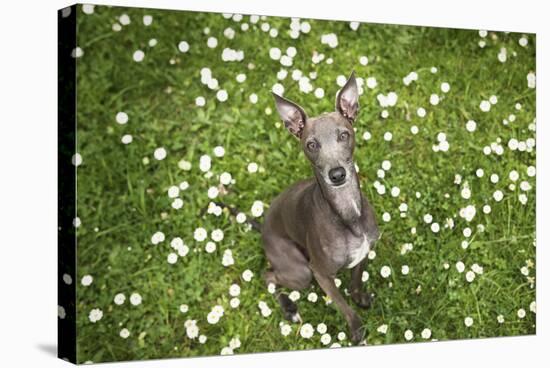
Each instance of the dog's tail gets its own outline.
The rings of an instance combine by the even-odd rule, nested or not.
[[[223,208],[227,208],[231,214],[235,217],[240,213],[236,208],[226,204],[222,202],[213,202],[218,206]],[[262,231],[262,224],[255,220],[253,219],[249,219],[247,216],[246,221],[252,228],[261,233]]]

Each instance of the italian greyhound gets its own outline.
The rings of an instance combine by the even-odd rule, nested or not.
[[[295,183],[275,198],[266,214],[264,223],[261,229],[264,251],[271,267],[264,273],[265,283],[297,290],[307,288],[314,277],[321,288],[343,314],[349,326],[352,342],[357,343],[363,339],[364,333],[361,319],[345,300],[334,280],[338,271],[343,268],[351,269],[351,281],[349,288],[352,300],[361,307],[368,308],[371,301],[370,295],[362,289],[361,280],[368,252],[379,237],[374,210],[361,192],[353,158],[355,139],[353,124],[359,112],[359,94],[354,72],[336,96],[336,111],[309,118],[300,106],[274,93],[276,108],[285,126],[300,142],[302,149],[313,168],[314,177]],[[286,319],[295,322],[301,321],[296,304],[281,289],[276,289],[276,295]]]

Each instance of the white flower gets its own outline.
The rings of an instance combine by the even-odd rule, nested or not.
[[[435,222],[431,224],[431,228],[432,232],[437,233],[440,231],[440,225],[437,223]]]
[[[346,339],[346,335],[345,332],[339,332],[337,336],[338,340],[341,341],[345,340]]]
[[[450,87],[449,83],[445,82],[443,82],[440,87],[442,92],[447,93],[450,91]]]
[[[406,330],[404,334],[405,339],[408,341],[412,340],[414,336],[413,332],[409,329],[410,330]]]
[[[377,84],[377,81],[375,77],[368,77],[366,81],[366,84],[368,88],[372,89],[376,88]]]
[[[391,219],[391,215],[389,213],[385,212],[382,216],[383,221],[385,222],[389,222]]]
[[[280,331],[283,336],[288,336],[290,334],[291,330],[291,326],[289,324],[285,323],[282,323],[280,327]]]
[[[476,128],[476,122],[472,120],[470,120],[466,123],[466,127],[467,131],[472,132],[474,132]]]
[[[462,261],[458,261],[455,266],[456,266],[457,271],[460,273],[464,272],[465,268],[465,266],[463,262]]]
[[[527,80],[528,88],[530,88],[534,89],[536,86],[536,76],[534,72],[529,72],[527,75]]]
[[[178,186],[171,186],[168,190],[168,197],[173,198],[174,198],[178,197],[180,190]]]
[[[468,271],[465,276],[467,281],[471,283],[472,282],[474,281],[475,277],[475,273],[472,271]]]
[[[229,289],[229,294],[234,297],[236,297],[240,295],[241,289],[239,285],[237,284],[232,284]]]
[[[226,249],[224,252],[222,259],[222,265],[226,267],[230,266],[234,264],[234,260],[233,257],[232,252],[230,249]]]
[[[143,24],[146,26],[150,26],[152,24],[153,18],[151,15],[144,15],[143,18]]]
[[[250,93],[249,100],[252,104],[256,104],[258,101],[258,95],[254,93],[252,93],[251,95]]]
[[[60,319],[64,319],[66,316],[66,312],[63,306],[58,306],[58,316]]]
[[[483,210],[483,211],[485,214],[489,214],[491,211],[491,207],[488,205],[484,205]]]
[[[315,97],[320,99],[324,97],[325,93],[323,89],[319,87],[314,90],[314,93]]]
[[[473,321],[474,322],[472,318],[468,316],[464,319],[464,323],[466,327],[471,327],[473,325]]]
[[[186,329],[186,333],[189,339],[195,339],[199,334],[199,329],[197,325],[195,320],[188,320],[185,325]]]
[[[531,185],[526,181],[522,181],[520,184],[520,189],[523,191],[527,191],[531,190]]]
[[[300,299],[300,293],[298,291],[294,290],[289,294],[289,299],[294,302]]]
[[[207,236],[207,232],[204,228],[200,227],[194,230],[194,239],[197,241],[201,242],[205,240]]]
[[[281,57],[282,53],[280,49],[276,47],[272,47],[269,51],[269,55],[271,59],[275,60],[279,60]]]
[[[417,115],[422,118],[426,116],[426,110],[422,107],[421,107],[417,109]]]
[[[93,280],[93,277],[90,275],[84,275],[81,280],[81,284],[84,286],[88,286],[92,284]]]
[[[71,160],[72,164],[76,167],[80,166],[82,163],[83,162],[82,157],[79,153],[75,153],[72,157]]]
[[[388,329],[388,325],[387,324],[383,324],[381,325],[377,328],[377,332],[381,333],[382,334],[386,334]]]
[[[422,338],[427,339],[429,339],[430,338],[432,333],[430,329],[426,328],[422,330],[421,334]]]
[[[159,161],[164,159],[166,157],[167,153],[165,148],[161,147],[156,149],[155,148],[154,154],[154,158]]]
[[[526,312],[523,308],[519,308],[517,312],[517,316],[521,319],[525,318],[526,314]]]
[[[205,247],[205,251],[208,253],[213,253],[216,249],[216,244],[213,242],[210,241],[206,243]]]
[[[483,112],[487,112],[491,109],[491,105],[489,101],[485,100],[482,100],[479,106],[480,108]]]
[[[123,328],[120,332],[119,334],[121,338],[125,339],[129,337],[130,335],[130,333],[128,329],[127,328]]]
[[[123,112],[118,112],[115,118],[117,123],[123,125],[127,123],[129,119],[127,113]]]
[[[493,193],[493,198],[496,200],[494,201],[500,202],[503,198],[503,192],[499,190],[498,190]]]
[[[368,281],[369,277],[369,273],[367,271],[363,271],[362,273],[362,277],[361,278],[362,282],[364,282]]]
[[[415,125],[413,125],[410,130],[411,130],[411,133],[415,135],[418,134],[419,130],[419,128]]]
[[[130,303],[135,306],[139,305],[142,303],[142,299],[141,295],[135,292],[131,294],[130,299]]]
[[[225,347],[221,349],[220,355],[232,355],[234,353],[232,349],[229,347]]]
[[[72,284],[72,277],[68,274],[63,274],[63,277],[62,278],[65,284],[70,285]]]
[[[381,268],[380,273],[383,278],[387,278],[391,275],[391,271],[390,267],[385,265]]]
[[[322,334],[326,333],[327,329],[327,327],[325,323],[320,323],[318,324],[316,329],[318,333]]]
[[[212,311],[208,313],[207,318],[207,322],[210,324],[217,324],[219,321],[221,316],[219,314],[212,310]]]
[[[436,105],[438,104],[440,100],[438,95],[436,94],[432,94],[429,101],[431,105]]]
[[[310,292],[307,297],[308,301],[309,301],[313,303],[315,303],[318,299],[318,295],[314,292]]]
[[[236,219],[237,222],[242,224],[243,223],[247,220],[245,219],[247,219],[245,214],[241,212],[237,214]]]
[[[219,89],[216,94],[216,98],[221,102],[223,102],[227,100],[228,98],[228,94],[226,90],[222,89]]]
[[[242,276],[243,280],[247,282],[249,282],[251,281],[253,276],[253,272],[251,270],[247,269],[248,270],[243,271]]]
[[[258,170],[258,164],[254,162],[252,162],[248,164],[247,169],[249,173],[256,173]]]
[[[260,301],[258,305],[259,309],[260,308],[262,316],[264,317],[268,317],[271,315],[272,311],[266,303],[262,301]]]
[[[231,339],[229,343],[229,347],[232,349],[237,349],[241,346],[241,342],[239,338],[237,337],[235,337]]]
[[[95,308],[91,310],[89,314],[89,320],[93,323],[97,322],[98,321],[103,317],[103,311],[97,308]]]
[[[207,337],[204,335],[200,335],[198,339],[199,341],[199,343],[203,344],[207,341]]]
[[[423,219],[425,223],[430,224],[433,220],[433,218],[431,214],[425,214],[423,218]]]
[[[189,50],[189,45],[186,41],[182,41],[178,44],[178,48],[180,52],[185,53]]]
[[[366,56],[361,56],[359,59],[360,64],[364,66],[366,66],[368,63],[368,57]]]
[[[505,320],[503,314],[502,316],[501,314],[497,316],[497,322],[500,324],[504,323]]]
[[[242,73],[241,73],[236,76],[236,81],[239,83],[243,83],[246,79],[246,75]]]
[[[210,156],[206,155],[204,155],[200,157],[199,169],[204,172],[208,172],[210,170],[211,166],[211,160]]]
[[[218,41],[217,38],[213,37],[209,37],[207,40],[207,46],[210,48],[214,48],[218,45]]]
[[[530,303],[530,307],[529,308],[531,312],[536,313],[536,301],[534,301]]]
[[[262,216],[264,208],[263,202],[259,201],[254,201],[252,206],[251,208],[251,212],[254,217],[258,217]]]
[[[170,264],[175,264],[177,262],[178,256],[177,254],[172,252],[167,257],[167,262]]]
[[[89,4],[83,4],[82,7],[82,11],[86,14],[93,14],[94,12],[95,5]]]
[[[312,325],[308,323],[306,323],[302,325],[300,329],[300,334],[303,338],[308,339],[312,337],[313,336],[314,330]]]
[[[133,59],[135,62],[139,62],[143,61],[143,60],[145,56],[144,52],[141,50],[136,50],[133,54]]]
[[[179,308],[180,312],[183,313],[187,313],[189,309],[188,305],[186,304],[181,304]]]
[[[333,33],[329,33],[331,34],[325,34],[321,36],[321,43],[324,44],[328,45],[329,47],[334,48],[338,46],[338,42],[337,35]]]
[[[231,308],[235,309],[236,308],[240,305],[240,299],[236,297],[234,297],[230,299],[230,304]]]
[[[322,344],[326,346],[327,345],[331,342],[331,336],[329,334],[325,333],[323,333],[320,340]]]
[[[211,237],[215,242],[219,242],[224,239],[224,234],[222,230],[220,229],[216,229],[211,232]]]
[[[154,233],[151,239],[152,244],[155,245],[160,243],[164,241],[165,240],[165,236],[163,232],[158,231]]]
[[[408,265],[403,265],[401,269],[401,271],[403,275],[407,275],[408,274],[410,270]]]

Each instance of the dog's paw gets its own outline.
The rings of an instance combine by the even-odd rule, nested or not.
[[[360,318],[356,317],[351,321],[350,325],[351,341],[356,345],[360,344],[364,339],[364,328],[360,319]],[[366,345],[366,340],[365,343]]]
[[[365,309],[370,307],[372,300],[371,294],[367,292],[363,292],[359,291],[360,292],[355,292],[351,294],[352,300],[360,307]]]

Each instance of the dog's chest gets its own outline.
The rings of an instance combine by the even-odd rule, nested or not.
[[[346,268],[352,268],[354,267],[365,258],[370,250],[370,242],[369,242],[366,234],[363,234],[363,236],[359,238],[353,240],[348,243],[347,256],[347,263]]]

